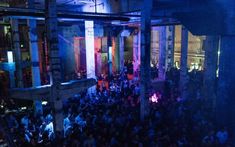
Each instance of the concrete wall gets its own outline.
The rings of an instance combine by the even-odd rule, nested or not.
[[[59,30],[59,44],[60,54],[62,62],[62,68],[64,73],[63,74],[66,79],[67,77],[65,76],[71,76],[71,74],[75,72],[76,68],[75,63],[74,41],[74,37],[81,36],[83,33],[78,25],[72,25],[74,26],[60,27]]]

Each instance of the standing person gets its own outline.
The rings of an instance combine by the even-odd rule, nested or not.
[[[48,114],[46,117],[46,125],[44,131],[45,132],[49,133],[48,134],[48,139],[52,141],[53,140],[55,136],[54,131],[53,118],[51,114]]]
[[[65,138],[72,132],[69,132],[72,128],[71,116],[72,118],[71,114],[67,114],[69,115],[65,118],[64,119],[63,126],[64,124],[64,138]]]

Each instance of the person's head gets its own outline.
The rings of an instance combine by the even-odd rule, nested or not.
[[[49,123],[53,121],[53,118],[51,114],[48,114],[46,117],[46,123]]]

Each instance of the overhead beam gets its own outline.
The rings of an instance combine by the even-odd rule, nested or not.
[[[76,94],[85,90],[88,88],[89,88],[95,85],[96,83],[95,79],[83,79],[85,80],[72,81],[64,83],[61,84],[60,89],[62,95],[64,96],[61,96],[67,98],[72,97]]]
[[[128,21],[131,19],[127,17],[123,17],[122,15],[106,13],[96,13],[80,12],[76,12],[70,11],[72,12],[65,11],[67,12],[59,11],[57,14],[58,18],[67,18],[71,19],[94,20],[101,20],[106,21],[115,20]],[[41,10],[37,9],[19,8],[14,8],[4,7],[0,7],[0,16],[19,17],[23,19],[28,19],[28,17],[33,18],[39,18],[43,19],[45,18],[45,14],[44,10],[40,9]]]
[[[17,99],[32,100],[32,101],[37,100],[43,101],[44,100],[48,100],[50,97],[50,91],[51,85],[43,85],[45,86],[40,86],[32,88],[17,88],[11,89],[9,93],[9,97]]]
[[[15,88],[10,90],[9,95],[12,98],[19,99],[32,100],[42,100],[40,101],[51,100],[49,99],[51,96],[51,85],[44,85],[42,86],[35,87],[29,88]],[[96,84],[96,81],[93,79],[85,79],[83,80],[77,80],[64,83],[61,84],[59,88],[60,93],[61,97],[65,99],[68,98],[73,97],[74,95],[79,93]]]

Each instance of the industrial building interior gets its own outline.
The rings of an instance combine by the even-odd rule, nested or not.
[[[235,11],[235,0],[184,0],[180,1],[170,0],[0,0],[0,7],[0,145],[12,147],[41,146],[137,146],[176,147],[194,147],[235,146],[235,59]]]

